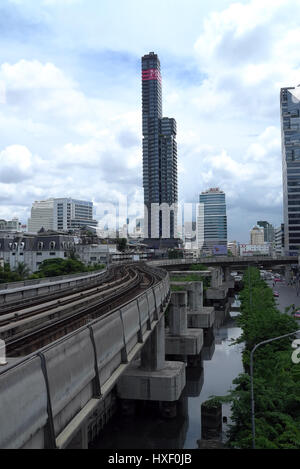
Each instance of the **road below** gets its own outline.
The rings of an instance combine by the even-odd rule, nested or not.
[[[279,292],[279,297],[275,298],[277,306],[280,311],[284,313],[285,312],[285,308],[290,306],[294,304],[296,309],[300,308],[300,296],[297,295],[296,287],[294,286],[286,285],[284,280],[280,282],[276,282],[273,288],[273,281],[267,280],[268,285],[275,291]]]

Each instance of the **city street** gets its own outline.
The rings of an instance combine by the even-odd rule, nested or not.
[[[286,285],[284,280],[280,282],[276,282],[273,288],[273,281],[267,280],[268,285],[275,291],[279,292],[279,297],[275,298],[278,308],[281,312],[285,312],[285,308],[293,304],[294,304],[297,310],[298,306],[300,309],[300,293],[298,297],[295,286]]]

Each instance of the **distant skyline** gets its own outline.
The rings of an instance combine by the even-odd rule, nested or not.
[[[280,88],[300,84],[300,63],[298,50],[300,3],[295,0],[258,0],[234,2],[223,0],[204,2],[197,0],[152,0],[151,8],[142,0],[2,0],[0,8],[1,45],[0,86],[0,218],[9,219],[16,216],[26,224],[33,201],[57,197],[70,197],[94,202],[96,219],[100,218],[104,203],[128,200],[138,209],[143,202],[142,165],[142,115],[140,62],[143,55],[154,50],[160,57],[163,88],[163,115],[175,117],[177,124],[179,203],[197,202],[200,193],[211,187],[218,187],[225,192],[227,204],[228,240],[249,241],[249,229],[262,219],[278,227],[283,222],[280,117]]]

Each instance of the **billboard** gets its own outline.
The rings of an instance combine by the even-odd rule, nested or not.
[[[227,255],[227,246],[225,245],[217,245],[213,246],[213,255]]]

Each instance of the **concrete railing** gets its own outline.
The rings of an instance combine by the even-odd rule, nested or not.
[[[38,280],[34,280],[5,284],[0,285],[0,306],[7,303],[46,294],[48,293],[55,292],[68,288],[79,286],[84,284],[97,282],[107,271],[106,269],[100,271],[84,274],[83,273],[65,276],[46,278]]]
[[[107,269],[103,269],[100,271],[89,272],[83,273],[71,274],[60,276],[42,278],[38,279],[26,280],[17,282],[13,282],[0,284],[0,290],[15,288],[21,288],[25,286],[29,286],[36,285],[53,282],[57,282],[66,280],[71,279],[83,278],[95,275],[103,274]]]
[[[240,264],[265,263],[266,261],[273,264],[280,264],[281,262],[286,263],[291,263],[298,264],[298,259],[295,255],[295,257],[282,256],[275,258],[268,256],[248,256],[250,257],[242,256],[237,257],[221,256],[217,256],[215,257],[202,257],[195,259],[165,259],[155,260],[147,262],[148,265],[155,266],[164,266],[181,265],[202,264],[206,265],[221,264]]]
[[[82,425],[97,408],[100,402],[112,389],[121,375],[141,349],[164,313],[170,294],[169,276],[166,272],[161,281],[128,303],[45,347],[38,352],[21,359],[8,359],[8,364],[0,368],[0,448],[64,448],[68,446]]]

